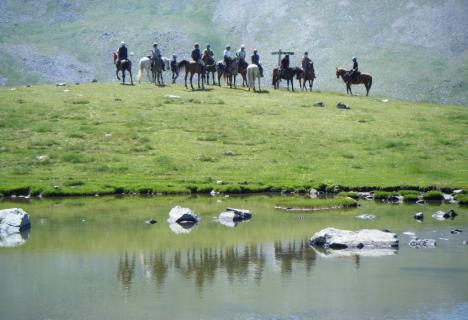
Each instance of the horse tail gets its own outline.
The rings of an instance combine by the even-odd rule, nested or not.
[[[177,68],[179,69],[184,68],[188,65],[188,61],[187,60],[183,60],[181,61],[177,64]]]
[[[372,76],[370,76],[368,87],[368,90],[370,90],[372,86]]]

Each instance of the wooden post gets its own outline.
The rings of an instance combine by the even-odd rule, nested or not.
[[[278,67],[280,67],[281,63],[282,56],[283,54],[290,55],[294,55],[294,52],[285,52],[280,49],[276,52],[273,52],[270,54],[274,55],[278,55]]]

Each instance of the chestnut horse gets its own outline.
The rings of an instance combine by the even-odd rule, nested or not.
[[[181,60],[177,65],[177,67],[180,71],[181,68],[185,68],[185,87],[188,88],[187,85],[187,79],[189,72],[190,74],[190,82],[192,90],[194,90],[193,83],[192,84],[193,75],[196,73],[198,76],[198,89],[202,88],[204,91],[205,68],[198,63],[194,61]],[[200,85],[200,77],[201,79],[201,88]]]
[[[346,83],[347,95],[349,92],[352,96],[351,85],[354,84],[364,84],[367,92],[365,96],[368,96],[372,85],[372,76],[368,74],[362,73],[358,75],[355,77],[350,77],[349,75],[349,71],[343,68],[338,68],[337,66],[336,71],[336,75],[338,79],[341,75],[342,80]]]
[[[116,75],[118,80],[120,80],[119,74],[118,74],[120,70],[122,73],[122,84],[125,84],[125,71],[129,71],[131,81],[131,85],[133,85],[133,81],[131,69],[131,61],[127,59],[121,60],[121,62],[117,64],[118,57],[117,53],[113,52],[113,57],[114,63],[116,66]]]

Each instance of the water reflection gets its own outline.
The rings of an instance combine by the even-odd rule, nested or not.
[[[4,247],[8,248],[17,247],[21,246],[25,244],[29,237],[30,229],[28,229],[23,231],[15,233],[10,234],[6,234],[0,233],[0,247]]]
[[[200,291],[207,285],[213,284],[217,278],[223,277],[231,283],[252,280],[259,286],[262,281],[266,263],[280,264],[282,274],[290,274],[297,268],[304,266],[306,272],[310,273],[315,262],[316,256],[315,251],[309,247],[306,240],[298,241],[276,242],[272,244],[247,244],[234,246],[207,248],[200,249],[192,248],[184,250],[153,252],[142,252],[138,254],[139,260],[135,258],[136,254],[130,254],[126,252],[119,257],[117,275],[118,280],[126,290],[130,290],[135,274],[136,264],[139,263],[142,271],[141,275],[144,281],[155,284],[159,288],[163,286],[171,273],[176,273],[182,278],[188,281],[192,281]]]

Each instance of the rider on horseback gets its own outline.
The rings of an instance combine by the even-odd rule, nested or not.
[[[230,46],[228,45],[227,44],[223,53],[224,63],[225,61],[226,66],[226,70],[228,70],[232,61],[232,59],[230,50]]]
[[[281,60],[280,75],[281,76],[283,76],[285,72],[289,67],[290,63],[289,59],[289,55],[288,54]]]
[[[258,54],[257,49],[254,49],[253,51],[253,55],[251,57],[252,64],[254,64],[258,66],[261,77],[263,77],[263,67],[259,64],[260,58]]]
[[[360,74],[359,69],[358,71],[358,67],[357,58],[355,57],[352,58],[353,63],[353,67],[352,68],[349,72],[348,75],[351,81],[353,80],[357,80],[357,78]]]
[[[236,54],[236,55],[239,59],[239,64],[242,66],[244,66],[248,63],[245,61],[246,55],[246,53],[244,44],[242,44]]]
[[[124,41],[123,43],[123,41],[122,40],[121,45],[118,50],[118,52],[116,64],[118,66],[120,66],[122,60],[128,60],[128,51]]]
[[[165,66],[163,61],[162,61],[160,49],[159,50],[158,45],[157,43],[153,43],[153,47],[151,59],[153,62],[154,63],[159,63],[161,66],[163,71],[165,71]]]
[[[304,72],[305,73],[309,72],[309,65],[312,64],[312,60],[308,57],[308,53],[307,50],[304,54],[302,61],[302,68]]]
[[[192,59],[203,67],[205,65],[202,59],[201,53],[199,48],[199,44],[197,43],[195,43],[194,46],[194,48],[191,53],[191,57]]]
[[[207,44],[206,48],[203,53],[204,56],[206,56],[210,57],[214,59],[214,53],[211,49],[211,48],[210,44]]]

